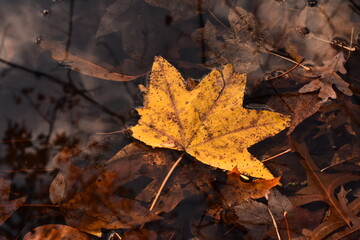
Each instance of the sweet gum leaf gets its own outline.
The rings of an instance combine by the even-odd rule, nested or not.
[[[263,164],[249,153],[247,148],[256,143],[279,132],[288,126],[289,117],[276,112],[251,110],[243,108],[243,100],[246,81],[246,75],[235,72],[231,65],[224,66],[222,70],[213,70],[192,90],[188,92],[183,78],[176,68],[161,57],[156,57],[152,67],[149,90],[145,95],[144,107],[137,109],[141,117],[137,125],[131,128],[134,137],[153,147],[168,148],[186,152],[205,164],[231,171],[236,165],[242,174],[265,179],[273,179],[272,174],[265,168]]]

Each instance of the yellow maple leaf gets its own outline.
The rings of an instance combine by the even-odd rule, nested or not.
[[[168,148],[186,152],[202,162],[209,165],[231,171],[236,165],[242,174],[265,179],[273,179],[272,174],[265,168],[263,164],[248,152],[247,148],[259,141],[275,134],[288,126],[289,117],[275,112],[251,110],[243,108],[243,99],[247,75],[236,73],[231,65],[224,66],[222,70],[213,70],[191,91],[187,90],[184,79],[176,69],[162,57],[156,57],[152,67],[149,89],[144,97],[144,107],[137,109],[141,117],[137,125],[131,128],[134,138],[154,147]]]

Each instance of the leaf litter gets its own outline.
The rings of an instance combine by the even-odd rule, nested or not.
[[[179,66],[191,66],[177,69],[161,57],[156,57],[150,75],[149,86],[144,88],[144,108],[137,108],[141,119],[130,130],[136,140],[127,138],[128,144],[112,157],[99,158],[91,149],[87,156],[63,149],[55,161],[56,175],[49,187],[49,200],[55,205],[48,209],[61,215],[67,225],[51,224],[40,226],[27,233],[24,239],[42,239],[48,233],[56,239],[74,236],[85,239],[103,238],[146,239],[196,238],[203,239],[269,239],[284,238],[337,239],[358,236],[359,225],[358,164],[359,120],[357,79],[347,78],[353,70],[350,63],[356,59],[357,43],[353,39],[359,32],[357,6],[354,2],[346,4],[340,1],[280,1],[232,2],[194,1],[185,2],[153,0],[122,1],[118,0],[106,6],[97,28],[96,39],[100,41],[119,35],[119,42],[126,57],[121,65],[115,66],[85,57],[76,56],[66,51],[65,44],[49,40],[40,41],[40,46],[50,53],[53,60],[64,63],[81,74],[106,80],[129,81],[141,77],[138,72],[144,73],[155,55],[165,52],[163,47],[172,30],[181,31],[182,22],[186,25],[187,40],[181,39],[166,57]],[[249,147],[285,129],[289,127],[286,142],[293,147],[293,152],[269,161],[265,166],[250,153]],[[187,72],[194,63],[183,59],[191,38],[203,46],[200,67],[217,67],[199,81],[187,77]],[[25,207],[25,197],[10,190],[10,180],[6,179],[2,187],[3,210],[2,223],[4,227],[13,221],[12,215],[21,206]],[[310,72],[306,66],[298,64],[295,70],[279,76],[266,77],[265,73],[278,71],[266,62],[270,51],[295,64],[305,57],[305,62],[313,65]],[[276,95],[261,97],[261,104],[247,102],[246,98],[262,80],[270,82]],[[316,149],[325,159],[314,158],[306,141],[316,142]],[[135,69],[133,77],[114,72],[125,68]],[[243,107],[244,101],[246,106],[266,106],[269,111],[251,110]],[[291,67],[271,58],[284,72]],[[285,144],[263,152],[274,152],[286,148]],[[178,168],[173,169],[180,154],[183,159]],[[323,141],[330,141],[332,149],[324,147]],[[156,200],[158,191],[159,201],[154,208],[149,207]],[[203,24],[193,24],[197,19],[203,19]],[[282,186],[280,173],[286,181]],[[292,166],[297,160],[302,166]],[[166,24],[161,26],[164,17]]]

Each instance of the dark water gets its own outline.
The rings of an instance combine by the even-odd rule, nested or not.
[[[100,143],[107,147],[97,152],[91,161],[100,162],[106,160],[132,140],[127,134],[103,135],[96,134],[121,130],[136,124],[137,118],[134,108],[142,104],[142,95],[137,85],[147,83],[146,76],[127,82],[114,82],[88,76],[71,70],[71,62],[62,62],[53,59],[49,51],[40,47],[40,42],[50,40],[59,42],[74,55],[101,66],[111,67],[110,71],[133,75],[148,73],[150,69],[154,56],[161,55],[178,67],[185,77],[199,78],[211,68],[205,61],[206,56],[203,44],[192,39],[191,34],[197,29],[204,26],[210,18],[213,23],[226,22],[228,10],[224,1],[213,3],[212,12],[205,10],[195,15],[174,12],[153,6],[142,1],[123,1],[124,14],[121,7],[115,8],[113,14],[104,19],[108,7],[115,2],[110,0],[98,1],[76,0],[52,1],[0,0],[0,91],[0,164],[1,176],[11,180],[11,199],[27,196],[26,204],[50,204],[48,193],[49,185],[57,174],[52,159],[64,148],[86,149],[89,144]],[[0,239],[15,239],[37,226],[47,223],[64,223],[62,216],[50,211],[45,207],[20,207],[0,228]],[[348,13],[355,27],[353,39],[350,38],[348,26],[334,26],[332,37],[338,36],[348,42],[357,40],[360,8],[352,1],[352,11]],[[257,14],[265,21],[275,20],[280,13],[274,12],[274,16],[266,15],[265,1],[229,1]],[[304,56],[316,63],[324,56],[328,48],[318,51],[317,46],[309,44],[298,49],[309,48]],[[274,66],[265,60],[261,67],[249,74],[255,79],[250,85],[258,86],[257,78]],[[359,57],[355,54],[348,63],[350,75],[354,80],[359,77],[358,63]],[[307,1],[289,1],[292,7],[303,7]],[[331,11],[344,1],[333,1]],[[261,97],[251,96],[255,101],[261,103],[265,101]],[[359,80],[354,81],[355,91],[360,88]],[[288,70],[287,62],[283,62],[275,65],[285,65]],[[269,94],[258,90],[257,95]],[[314,19],[314,28],[322,29],[322,25],[317,27]],[[275,27],[274,35],[281,35]],[[341,24],[341,19],[337,19],[335,24]],[[201,10],[204,6],[200,4],[197,8]],[[192,234],[184,233],[185,238]],[[358,97],[354,97],[355,101],[360,101]],[[212,18],[213,13],[218,19]]]

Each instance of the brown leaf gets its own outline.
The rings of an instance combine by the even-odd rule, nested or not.
[[[9,197],[11,184],[10,180],[8,180],[2,177],[0,177],[0,225],[1,225],[25,202],[26,198],[27,197],[24,197],[12,200],[9,200]]]
[[[265,38],[259,31],[257,22],[253,14],[244,10],[240,7],[234,7],[230,9],[228,18],[232,28],[227,28],[223,26],[218,26],[214,25],[209,21],[207,21],[204,27],[193,32],[192,37],[196,41],[204,43],[206,47],[206,54],[211,58],[206,64],[213,65],[222,65],[226,63],[231,63],[236,71],[242,73],[248,73],[258,68],[261,62],[261,59],[258,50],[264,48],[264,45],[269,45],[270,39],[269,37]]]
[[[284,195],[280,193],[277,189],[274,188],[270,190],[270,193],[268,199],[268,205],[276,220],[277,219],[282,219],[284,216],[284,212],[290,212],[293,208],[291,201]]]
[[[333,167],[346,162],[351,162],[359,166],[360,166],[360,143],[357,137],[354,141],[344,145],[337,150],[337,151],[334,155],[329,165],[321,170],[322,171]]]
[[[185,20],[203,12],[204,12],[213,5],[214,1],[212,0],[185,0],[181,1],[173,0],[145,0],[145,2],[154,6],[163,8],[167,9],[171,11],[171,15],[174,19],[175,20]]]
[[[60,240],[72,239],[81,240],[88,240],[92,239],[86,234],[75,228],[69,226],[57,224],[50,224],[46,225],[43,225],[31,230],[31,231],[27,233],[23,239],[24,240],[41,240],[45,239]]]
[[[113,66],[107,65],[107,68],[104,68],[97,65],[79,57],[73,55],[66,51],[65,45],[61,43],[56,41],[42,39],[40,42],[40,47],[51,52],[51,57],[55,60],[59,62],[63,63],[72,70],[88,76],[89,76],[106,80],[117,81],[131,81],[143,75],[130,76],[114,72],[110,72],[109,69],[113,69]],[[102,64],[105,65],[105,63]]]
[[[344,56],[342,52],[340,52],[331,59],[327,61],[323,61],[325,65],[321,66],[314,67],[310,75],[313,76],[320,76],[320,78],[313,80],[299,89],[299,93],[303,93],[312,92],[320,89],[318,96],[322,99],[323,102],[327,101],[329,98],[336,99],[337,97],[335,92],[332,87],[332,85],[336,85],[337,89],[346,95],[352,96],[352,91],[348,88],[349,84],[342,79],[337,73],[337,71],[344,74],[346,73],[346,69],[344,67],[345,60]]]
[[[141,229],[137,230],[130,230],[125,233],[122,239],[127,240],[156,240],[157,238],[157,234],[156,232],[144,229]]]
[[[335,231],[344,227],[344,222],[332,214],[332,215],[319,225],[312,231],[310,233],[308,236],[311,239],[323,239],[333,232],[335,232],[330,238],[326,238],[329,239],[344,239],[346,238],[342,238],[353,232],[358,231],[360,227],[360,226],[357,219],[357,224],[356,224],[351,228],[345,227],[344,231],[337,232],[336,233]],[[348,204],[347,207],[352,213],[356,215],[360,213],[360,198],[357,198]]]
[[[89,186],[89,187],[69,201],[61,206],[61,211],[64,213],[67,224],[75,227],[83,231],[97,236],[101,236],[101,228],[108,229],[133,228],[136,226],[153,220],[162,219],[148,210],[135,200],[117,197],[116,195],[110,195],[104,194],[98,189],[94,188],[94,186]]]
[[[131,228],[149,221],[160,218],[141,205],[138,201],[122,197],[118,197],[115,193],[117,187],[121,186],[130,181],[140,174],[136,173],[141,167],[144,161],[144,157],[140,157],[130,151],[129,156],[118,154],[116,155],[123,161],[120,161],[116,158],[106,166],[101,165],[89,164],[82,166],[75,165],[71,160],[64,160],[67,158],[78,158],[85,155],[80,154],[73,156],[70,154],[60,154],[59,158],[66,158],[58,161],[62,163],[62,169],[51,185],[50,194],[52,200],[60,203],[60,210],[64,214],[67,224],[74,226],[86,232],[99,236],[101,235],[101,228],[109,229],[124,228]]]
[[[307,172],[308,178],[306,187],[297,192],[295,197],[290,198],[291,202],[296,206],[300,206],[314,201],[323,201],[327,203],[332,210],[332,214],[336,215],[340,219],[350,226],[350,220],[345,211],[336,197],[334,193],[335,189],[340,186],[346,183],[353,181],[360,180],[360,176],[355,175],[348,173],[343,173],[331,174],[321,173],[319,169],[313,161],[304,143],[293,142],[295,148],[298,153],[300,153],[303,158],[302,163]]]
[[[223,198],[223,202],[224,206],[235,206],[240,204],[251,199],[255,199],[263,197],[269,193],[269,190],[279,184],[280,177],[275,178],[270,180],[257,179],[251,182],[247,183],[243,182],[240,177],[240,173],[238,171],[235,167],[234,170],[228,173],[227,181],[225,186],[221,191]]]
[[[302,95],[298,96],[298,100],[293,110],[292,120],[291,121],[289,129],[287,135],[291,134],[297,126],[299,124],[306,119],[311,116],[318,111],[323,104],[323,102],[319,101],[317,97],[315,95],[311,94],[306,94],[308,95]]]

